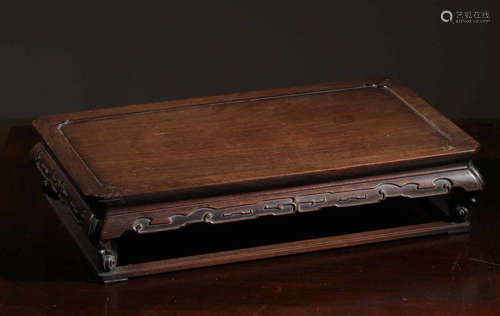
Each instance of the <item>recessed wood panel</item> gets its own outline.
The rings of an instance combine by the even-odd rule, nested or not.
[[[331,88],[324,87],[281,94],[265,93],[248,98],[228,98],[213,102],[200,100],[178,105],[168,103],[147,107],[136,106],[133,111],[122,109],[88,112],[81,116],[69,115],[67,122],[57,117],[59,123],[51,134],[71,150],[71,155],[60,155],[61,148],[47,141],[71,175],[71,164],[79,164],[80,171],[75,169],[74,180],[85,194],[105,197],[146,194],[277,179],[294,176],[299,178],[315,174],[335,175],[346,170],[355,172],[356,168],[381,167],[410,161],[416,163],[476,149],[475,142],[454,141],[456,131],[433,120],[433,115],[415,107],[392,90],[381,86],[354,85],[346,88],[337,85]],[[88,185],[90,179],[96,183]]]

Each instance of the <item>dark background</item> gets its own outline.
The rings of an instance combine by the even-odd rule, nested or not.
[[[69,1],[49,4],[43,1],[2,5],[0,11],[0,119],[30,119],[40,115],[171,99],[339,80],[358,79],[377,76],[389,76],[400,80],[452,119],[477,118],[500,118],[500,109],[496,98],[498,65],[498,5],[493,1],[444,2],[366,1],[327,2],[293,1],[240,2],[236,1],[164,1],[154,5],[141,3],[127,4],[123,2],[91,6],[86,2],[76,4]],[[482,25],[450,25],[439,20],[442,9],[471,11],[489,10],[492,22]]]

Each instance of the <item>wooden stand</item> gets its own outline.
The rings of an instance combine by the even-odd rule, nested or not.
[[[265,258],[435,234],[465,232],[469,230],[468,219],[476,194],[484,185],[480,175],[469,160],[479,147],[475,141],[404,87],[386,80],[330,84],[183,101],[96,111],[46,117],[34,122],[44,140],[33,148],[34,161],[43,178],[43,186],[48,200],[100,278],[107,282],[143,275]],[[317,211],[326,207],[339,208],[373,204],[395,197],[414,199],[437,196],[448,197],[439,206],[452,221],[442,221],[268,245],[133,264],[121,265],[117,242],[124,233],[151,234],[181,229],[188,225],[199,223],[218,224],[255,219],[264,216],[278,216]],[[94,133],[104,130],[123,136],[114,142],[101,141]],[[275,116],[261,121],[243,117],[262,112]],[[282,129],[294,134],[293,142],[283,141]],[[208,144],[201,132],[215,133]],[[201,131],[192,133],[183,126],[190,124]],[[365,113],[359,110],[371,104],[375,108]],[[424,142],[415,137],[416,131],[425,136]],[[323,117],[314,119],[318,109],[323,110]],[[257,153],[259,148],[266,151],[260,156],[246,156]],[[308,120],[303,117],[304,111],[310,111]],[[185,122],[172,121],[184,116]],[[329,118],[333,125],[325,125]]]

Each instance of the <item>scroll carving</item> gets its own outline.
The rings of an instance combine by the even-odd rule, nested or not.
[[[56,170],[50,166],[50,163],[45,161],[44,155],[47,155],[41,148],[34,153],[34,158],[33,160],[36,167],[42,175],[42,186],[46,194],[51,198],[59,200],[67,206],[70,214],[76,222],[86,230],[88,236],[92,238],[98,228],[98,221],[90,211],[78,205],[71,197],[75,195],[68,186],[64,178],[58,174]]]
[[[132,226],[133,230],[139,233],[149,233],[177,229],[192,223],[206,222],[214,224],[219,223],[223,223],[257,218],[266,215],[282,215],[291,214],[296,211],[296,204],[292,198],[287,198],[283,199],[279,199],[264,201],[251,205],[246,205],[221,209],[207,208],[202,208],[196,209],[186,215],[181,214],[170,216],[168,223],[158,224],[151,224],[151,219],[147,218],[140,218],[135,221]]]
[[[167,223],[153,224],[151,218],[138,218],[133,222],[132,229],[138,233],[150,233],[177,229],[190,224],[204,222],[214,224],[253,219],[266,215],[284,215],[299,212],[309,212],[332,206],[343,207],[377,203],[389,197],[395,197],[399,196],[413,198],[445,194],[449,193],[452,187],[452,183],[449,179],[441,178],[434,181],[433,186],[428,188],[421,188],[418,183],[410,183],[403,185],[388,183],[380,184],[370,189],[331,193],[327,192],[307,195],[301,195],[285,198],[262,201],[255,204],[230,207],[218,209],[207,207],[195,209],[188,214],[178,214],[170,216]]]

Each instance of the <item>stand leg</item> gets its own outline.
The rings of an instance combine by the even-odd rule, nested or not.
[[[110,241],[101,242],[101,248],[99,251],[101,258],[101,263],[104,271],[107,272],[111,272],[116,268],[118,261],[118,253],[116,243],[114,240],[108,240]]]
[[[441,196],[429,197],[428,200],[449,218],[451,221],[459,223],[468,222],[475,204],[477,203],[478,196],[478,192],[469,192],[461,190],[457,190],[446,196]]]
[[[464,222],[469,221],[473,207],[477,202],[477,192],[466,192],[462,191],[452,194],[451,198],[449,202],[449,212],[452,217],[453,221],[458,222]]]

